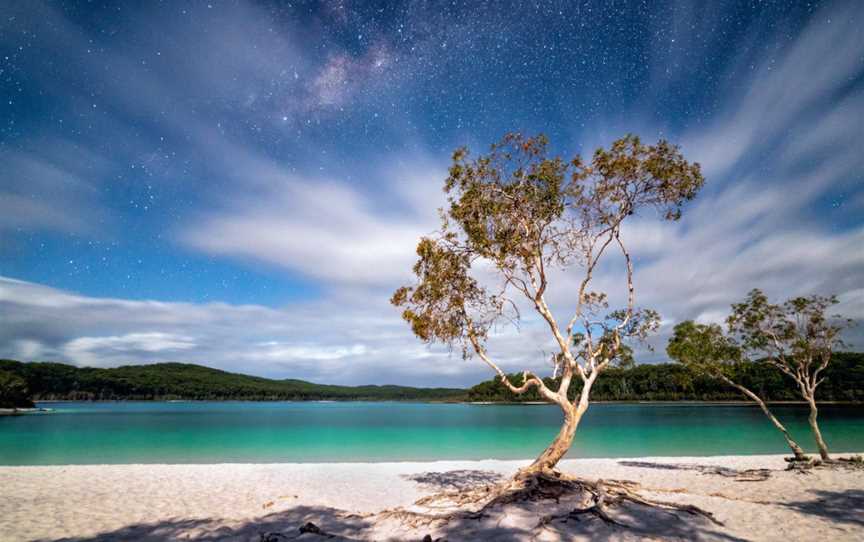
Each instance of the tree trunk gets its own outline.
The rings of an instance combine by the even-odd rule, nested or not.
[[[720,379],[740,391],[759,405],[763,412],[777,429],[782,433],[788,445],[793,452],[795,459],[802,461],[807,460],[807,456],[803,450],[791,436],[785,427],[773,414],[769,409],[766,404],[758,395],[741,385],[722,375]]]
[[[578,425],[584,411],[567,403],[561,406],[564,413],[564,422],[559,432],[554,440],[532,464],[521,471],[521,475],[531,475],[542,472],[547,472],[552,471],[557,464],[566,454],[570,447],[574,438]]]
[[[805,396],[810,406],[810,412],[808,420],[822,460],[829,461],[830,459],[828,448],[822,436],[817,422],[818,412],[813,392],[811,392]]]
[[[584,381],[579,401],[575,406],[566,397],[566,388],[562,399],[558,403],[564,414],[564,422],[555,439],[529,467],[521,470],[519,476],[529,476],[544,472],[551,472],[568,451],[571,445],[581,418],[588,409],[590,392],[597,374],[593,372],[590,377]]]

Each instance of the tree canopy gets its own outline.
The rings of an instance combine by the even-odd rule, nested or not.
[[[476,355],[498,375],[499,381],[515,395],[535,391],[546,401],[559,405],[564,418],[560,434],[524,473],[550,472],[569,448],[578,425],[590,402],[590,390],[599,375],[613,363],[629,363],[633,358],[626,341],[642,341],[659,326],[660,318],[654,310],[635,307],[634,263],[621,235],[622,224],[629,217],[653,208],[664,220],[677,220],[685,203],[696,195],[704,183],[699,164],[687,162],[674,145],[662,140],[655,145],[644,145],[637,136],[628,135],[613,142],[608,149],[598,148],[588,163],[579,156],[566,160],[549,154],[546,136],[527,137],[511,132],[485,154],[473,159],[466,148],[456,149],[444,188],[449,206],[441,211],[441,227],[437,234],[419,239],[414,284],[398,288],[391,299],[418,338],[428,343],[442,343],[460,349],[464,358]],[[531,306],[547,325],[558,350],[552,356],[555,386],[526,369],[519,384],[512,383],[486,347],[491,328],[499,324],[517,323],[521,319],[519,303]],[[607,293],[590,289],[594,272],[609,247],[624,259],[626,305],[611,309]],[[571,272],[580,268],[581,278],[568,324],[558,322],[546,298],[550,277],[555,269]],[[575,379],[581,386],[580,397],[571,399],[570,388]]]
[[[10,371],[0,370],[0,408],[24,408],[33,406],[30,392],[24,379]]]
[[[744,397],[734,389],[702,372],[695,372],[678,363],[660,363],[656,364],[638,364],[629,369],[610,368],[598,377],[592,391],[592,397],[599,401],[740,401]],[[864,354],[851,352],[836,352],[832,363],[824,373],[826,380],[818,389],[817,396],[820,401],[864,403]],[[730,378],[753,390],[769,401],[801,401],[796,384],[763,362],[743,360],[725,369]],[[543,400],[534,390],[519,395],[513,393],[496,377],[477,384],[468,390],[467,398],[471,401],[508,402],[533,402]],[[521,385],[523,376],[517,373],[507,375],[515,385]],[[570,391],[571,400],[582,390],[577,382]],[[557,387],[557,379],[547,378],[547,385],[551,388]]]

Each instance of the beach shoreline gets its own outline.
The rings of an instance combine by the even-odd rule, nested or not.
[[[409,529],[392,520],[381,520],[379,512],[400,507],[409,508],[421,497],[440,491],[503,480],[530,461],[487,460],[375,463],[163,464],[32,466],[0,467],[0,540],[122,540],[193,539],[258,540],[263,532],[277,532],[299,537],[298,527],[311,521],[328,532],[350,540],[421,540],[425,534],[443,534],[449,540],[527,540],[536,535],[537,509],[504,515],[515,524],[490,526],[482,521],[466,525]],[[577,539],[601,535],[617,539],[641,539],[780,540],[813,539],[856,540],[864,537],[864,470],[821,469],[805,474],[786,471],[783,455],[753,455],[749,456],[661,457],[614,459],[567,459],[559,465],[564,472],[592,479],[636,480],[651,497],[699,506],[713,513],[722,526],[691,517],[670,519],[668,512],[648,522],[638,514],[657,512],[621,510],[635,525],[631,530],[589,519],[544,528],[537,540]],[[771,469],[765,481],[744,481],[734,474],[756,469]],[[305,534],[300,539],[316,539],[317,535]]]

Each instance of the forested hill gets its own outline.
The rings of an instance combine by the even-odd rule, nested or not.
[[[227,372],[198,365],[175,363],[129,366],[108,369],[82,368],[60,363],[26,363],[0,359],[0,370],[17,375],[24,379],[34,399],[110,400],[117,399],[268,400],[380,400],[520,402],[541,400],[534,390],[516,397],[495,379],[483,382],[467,390],[442,388],[417,388],[398,386],[360,386],[354,387],[316,384],[300,380],[276,380]],[[715,380],[695,375],[681,365],[668,363],[652,365],[644,364],[628,369],[610,369],[601,374],[592,391],[592,400],[607,401],[744,400],[736,391]],[[864,402],[864,353],[835,353],[833,362],[825,372],[826,380],[817,390],[817,399],[824,401]],[[770,401],[799,400],[791,380],[762,364],[744,363],[740,365],[738,380]],[[521,383],[521,376],[511,375],[513,383]],[[580,387],[575,381],[570,393],[575,394]]]
[[[740,393],[716,380],[695,375],[680,364],[666,363],[638,365],[629,369],[608,369],[599,376],[592,389],[591,398],[596,401],[666,401],[689,400],[706,401],[747,400]],[[823,374],[827,378],[817,390],[816,397],[821,401],[864,402],[864,353],[835,353],[832,362]],[[778,371],[760,363],[747,362],[740,364],[736,377],[738,381],[768,400],[779,401],[801,401],[793,382]],[[541,401],[535,389],[518,396],[512,393],[496,379],[491,379],[468,389],[468,401],[514,402]],[[575,378],[569,394],[573,397],[582,388]],[[518,386],[522,383],[522,375],[510,375],[511,381]],[[557,389],[557,383],[551,379],[544,379],[552,389]]]
[[[67,400],[105,400],[122,399],[139,400],[168,399],[217,400],[399,400],[450,401],[464,399],[465,390],[442,388],[417,388],[391,385],[354,387],[316,384],[300,380],[275,380],[227,372],[198,365],[177,363],[163,363],[103,369],[99,368],[80,368],[67,364],[43,362],[25,363],[9,360],[0,360],[0,370],[16,374],[25,380],[34,400],[62,399]]]

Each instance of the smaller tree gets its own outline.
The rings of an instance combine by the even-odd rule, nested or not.
[[[667,346],[667,352],[670,357],[696,373],[715,378],[736,389],[757,404],[772,423],[783,435],[794,455],[795,461],[807,461],[807,456],[785,427],[771,411],[764,400],[757,394],[740,383],[736,378],[736,368],[743,360],[742,349],[731,339],[724,334],[720,326],[715,324],[707,325],[684,321],[675,326],[673,335]]]
[[[727,320],[730,333],[737,338],[745,352],[762,358],[769,364],[794,380],[802,397],[810,405],[809,423],[822,460],[830,460],[829,451],[818,425],[818,410],[815,396],[817,388],[824,380],[823,372],[831,362],[833,349],[844,346],[839,334],[852,324],[852,320],[825,313],[838,302],[836,296],[823,296],[795,297],[780,305],[770,303],[766,295],[759,289],[753,289],[743,302],[732,306],[732,313]]]
[[[24,379],[13,373],[8,371],[0,371],[0,408],[19,408],[32,407],[33,405],[27,385]]]

